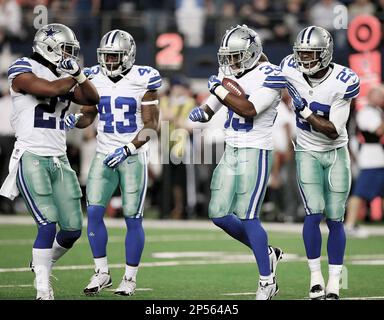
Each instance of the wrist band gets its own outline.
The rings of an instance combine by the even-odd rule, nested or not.
[[[137,149],[135,145],[131,142],[127,145],[128,151],[129,149],[130,154],[134,154],[134,153],[136,150]]]
[[[142,100],[141,105],[153,105],[151,104],[157,105],[159,104],[159,100],[154,100],[152,101],[143,101]]]
[[[225,98],[229,93],[230,92],[221,85],[219,85],[219,87],[218,85],[214,91],[214,94],[220,98],[222,100],[226,99]]]
[[[313,112],[307,107],[305,107],[301,112],[300,110],[300,115],[305,119],[307,119]]]
[[[83,72],[79,72],[81,73],[79,75],[74,77],[74,79],[79,83],[77,84],[81,84],[87,80],[87,79]]]

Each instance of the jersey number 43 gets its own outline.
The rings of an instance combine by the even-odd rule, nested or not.
[[[137,129],[136,117],[137,103],[135,99],[131,97],[119,97],[115,98],[114,104],[114,108],[118,109],[122,109],[124,112],[124,121],[115,121],[115,116],[112,111],[111,100],[111,96],[101,96],[100,101],[98,105],[99,119],[105,123],[103,129],[104,133],[114,133],[116,129],[116,131],[121,134],[126,133],[134,133]]]

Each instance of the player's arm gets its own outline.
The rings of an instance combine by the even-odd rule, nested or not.
[[[139,148],[151,139],[148,135],[145,138],[145,140],[141,139],[141,132],[148,129],[154,130],[158,131],[159,115],[158,98],[158,94],[157,90],[151,90],[146,92],[146,93],[143,97],[141,105],[141,115],[143,123],[143,127],[137,134],[130,144],[128,145],[128,149],[130,149],[131,153],[135,150]]]
[[[272,105],[274,101],[280,97],[280,93],[278,90],[262,87],[257,90],[247,99],[235,95],[230,93],[226,96],[223,102],[228,107],[237,114],[245,118],[250,117],[254,117],[258,115]]]
[[[75,125],[78,128],[85,128],[91,125],[94,121],[97,115],[98,111],[96,106],[91,106],[85,105],[83,106],[82,106],[79,114],[80,116]]]
[[[280,97],[280,88],[273,89],[266,87],[261,87],[256,91],[247,99],[244,95],[238,96],[229,91],[222,85],[220,80],[216,76],[212,76],[208,82],[208,87],[211,93],[217,97],[225,105],[237,114],[243,117],[247,118],[251,118],[262,112],[272,105],[274,101]]]
[[[58,65],[58,69],[63,73],[68,74],[72,79],[76,81],[78,85],[75,87],[73,95],[72,95],[70,100],[78,104],[87,105],[94,105],[99,103],[99,96],[97,91],[95,87],[91,82],[85,75],[83,71],[80,67],[76,60],[71,58],[67,58],[60,61]]]
[[[90,80],[86,79],[86,80],[77,86],[75,87],[72,101],[78,104],[92,106],[99,103],[100,98],[96,88],[95,87]]]
[[[222,104],[215,96],[211,95],[209,97],[203,105],[199,106],[196,107],[192,109],[189,115],[189,119],[194,122],[200,122],[204,123],[210,121],[216,112],[221,108]]]
[[[45,97],[55,97],[67,94],[76,83],[76,80],[71,77],[51,81],[38,77],[32,72],[26,72],[18,75],[13,79],[12,84],[12,90],[19,93],[26,93],[30,94],[34,96]]]
[[[289,93],[292,98],[292,101],[295,108],[304,119],[316,130],[327,136],[329,138],[333,140],[337,139],[343,128],[348,120],[350,108],[349,108],[351,99],[342,99],[338,100],[335,104],[331,106],[329,120],[323,117],[314,114],[307,105],[306,101],[302,99],[300,95],[296,89],[289,83],[287,83],[287,88]]]

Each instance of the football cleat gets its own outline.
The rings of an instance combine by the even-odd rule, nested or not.
[[[135,292],[136,286],[136,282],[131,278],[127,279],[124,275],[124,277],[119,286],[115,291],[114,293],[118,295],[130,296],[134,294]]]
[[[256,294],[256,300],[271,300],[279,291],[278,285],[277,284],[275,280],[275,278],[273,278],[273,283],[267,283],[263,284],[260,282],[259,281],[259,286],[257,291]]]
[[[319,284],[318,284],[311,287],[309,293],[309,298],[312,300],[324,300],[325,298],[325,291],[323,287]]]
[[[110,274],[105,272],[99,272],[99,270],[96,271],[96,272],[91,278],[90,282],[83,291],[85,295],[90,296],[96,295],[97,294],[103,289],[112,286],[112,280]]]
[[[38,289],[37,293],[36,300],[54,300],[53,291],[52,292],[52,296],[51,293],[51,286],[49,291],[39,291]]]
[[[328,293],[325,298],[327,300],[338,300],[340,299],[338,294],[334,293]]]

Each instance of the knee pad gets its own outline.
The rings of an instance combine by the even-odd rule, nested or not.
[[[56,238],[57,243],[61,246],[68,249],[72,247],[76,240],[80,238],[81,234],[81,230],[70,231],[62,230],[57,233]]]

